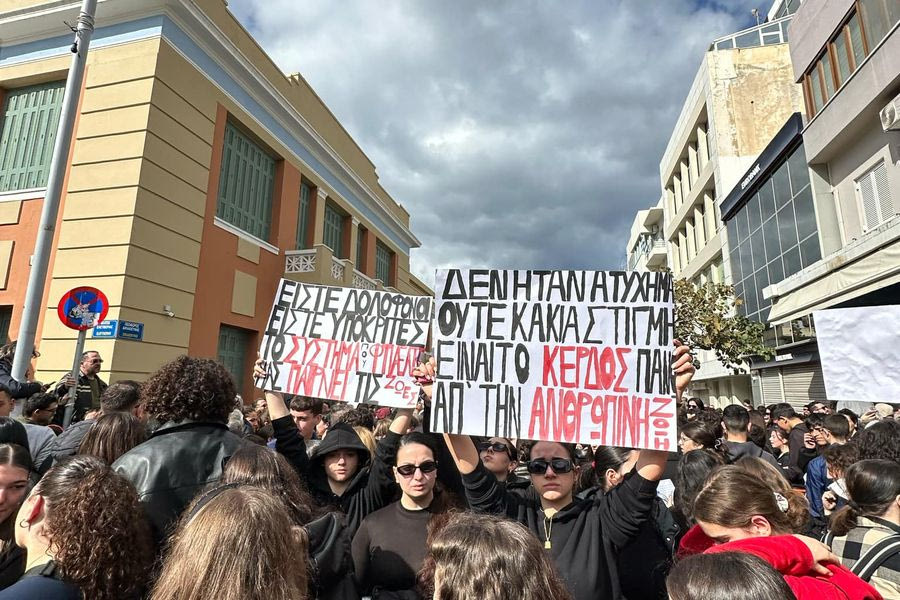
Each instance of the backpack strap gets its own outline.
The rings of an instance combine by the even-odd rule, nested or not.
[[[830,548],[832,547],[835,538],[835,534],[830,530],[828,530],[823,537],[822,542]]]
[[[851,571],[865,581],[868,582],[874,573],[887,559],[896,554],[900,553],[900,534],[895,534],[884,538],[869,548],[855,563]]]

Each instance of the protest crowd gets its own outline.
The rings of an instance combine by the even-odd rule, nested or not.
[[[0,599],[149,599],[157,600],[320,599],[561,600],[670,598],[674,600],[900,599],[900,408],[881,403],[860,414],[819,401],[801,410],[786,404],[707,408],[700,399],[682,396],[695,371],[690,349],[676,342],[672,353],[679,452],[435,433],[431,430],[436,361],[426,355],[406,377],[418,389],[418,400],[409,409],[330,401],[269,391],[251,404],[238,397],[231,375],[215,360],[182,356],[163,366],[145,382],[120,381],[108,386],[101,378],[102,356],[85,351],[77,382],[70,377],[52,385],[10,377],[15,342],[0,350]],[[72,423],[62,428],[68,402],[74,403]],[[264,378],[268,365],[260,359],[253,375]],[[20,420],[9,416],[17,402],[23,407]]]

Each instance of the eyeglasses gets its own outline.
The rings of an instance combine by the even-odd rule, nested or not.
[[[571,460],[562,458],[552,458],[550,461],[540,458],[529,461],[527,465],[528,472],[532,474],[544,474],[549,466],[556,474],[567,473],[573,470],[573,464]]]
[[[485,452],[490,450],[496,453],[505,453],[512,458],[512,452],[509,447],[501,442],[482,442],[477,445],[478,452]]]
[[[695,410],[699,407],[695,404],[688,404],[687,407],[688,409],[692,409]]]
[[[397,472],[402,476],[407,478],[413,476],[418,468],[423,474],[427,474],[433,472],[437,469],[437,463],[434,461],[428,460],[430,461],[425,461],[418,465],[408,464],[401,465],[396,467]]]

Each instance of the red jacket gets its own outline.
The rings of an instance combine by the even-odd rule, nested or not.
[[[678,554],[682,556],[703,552],[709,553],[735,551],[751,553],[766,561],[782,574],[798,600],[883,600],[882,596],[872,587],[841,565],[830,563],[826,565],[833,575],[826,577],[812,572],[813,562],[812,554],[804,542],[793,536],[755,537],[717,545],[703,533],[699,526],[694,526],[682,539]]]

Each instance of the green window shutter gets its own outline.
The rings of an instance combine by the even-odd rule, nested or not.
[[[61,108],[65,82],[54,82],[8,91],[3,105],[0,138],[0,192],[46,187]]]
[[[276,160],[263,149],[230,123],[226,123],[217,204],[217,217],[254,236],[263,240],[268,240],[271,222],[272,200],[274,187]]]
[[[300,192],[300,199],[296,245],[297,249],[303,249],[307,247],[307,231],[309,219],[310,201],[310,187],[306,184],[302,182]]]
[[[356,261],[355,265],[356,269],[361,271],[363,267],[364,248],[365,236],[365,230],[363,226],[359,224],[357,231],[358,232],[357,239],[356,257]]]
[[[12,311],[12,306],[2,306],[0,309],[0,345],[5,344],[9,341],[9,327],[11,323]]]
[[[385,286],[390,286],[394,283],[391,280],[391,267],[392,251],[380,241],[376,243],[376,278],[382,281]]]
[[[339,257],[343,247],[343,216],[333,207],[326,203],[323,241],[325,245],[332,249],[334,255]]]
[[[232,374],[238,394],[243,389],[246,353],[251,341],[251,334],[244,330],[223,324],[220,326],[217,356],[219,362]]]

